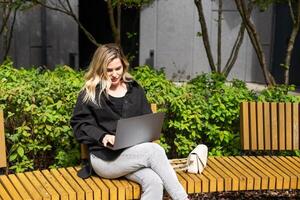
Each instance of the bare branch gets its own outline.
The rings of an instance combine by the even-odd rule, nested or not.
[[[249,37],[254,48],[264,75],[266,82],[269,85],[275,85],[275,81],[269,70],[267,65],[266,62],[265,54],[261,45],[259,36],[253,23],[250,19],[250,15],[247,11],[247,9],[244,1],[242,0],[235,0],[236,5],[239,12],[246,27]]]
[[[286,51],[285,61],[284,66],[285,70],[284,75],[284,81],[287,86],[289,83],[289,78],[290,64],[291,60],[292,52],[294,48],[295,41],[299,31],[300,25],[300,1],[297,1],[297,5],[296,9],[297,9],[295,13],[297,14],[296,19],[294,15],[292,15],[293,10],[290,10],[291,14],[291,17],[294,16],[293,23],[292,31],[289,39],[288,44]]]
[[[9,6],[7,13],[5,9],[3,9],[3,20],[2,21],[3,23],[0,30],[0,35],[3,33],[4,29],[6,26],[8,22],[8,20],[10,16],[12,10]]]
[[[237,37],[231,52],[230,57],[229,57],[227,62],[222,72],[225,76],[226,77],[227,77],[229,73],[233,67],[233,66],[236,61],[240,47],[241,47],[243,41],[245,29],[245,26],[242,22],[240,28],[240,29]]]
[[[59,8],[56,4],[56,7],[54,6],[49,5],[45,3],[40,0],[36,0],[33,2],[39,5],[43,6],[51,10],[57,11],[67,15],[71,17],[78,25],[79,27],[84,33],[87,37],[95,46],[99,46],[100,45],[87,29],[85,28],[79,20],[75,13],[73,11],[70,4],[69,0],[66,0],[67,4],[69,9],[67,9],[64,5],[63,8]],[[62,3],[61,5],[63,4],[60,0],[58,1]]]
[[[288,0],[289,12],[291,16],[291,18],[293,22],[294,25],[296,22],[295,15],[294,14],[292,5],[291,0]]]
[[[215,72],[216,70],[216,66],[215,66],[212,54],[211,49],[209,42],[209,38],[208,34],[207,27],[204,15],[202,3],[202,0],[194,0],[194,2],[197,8],[199,17],[199,21],[201,26],[202,36],[203,43],[205,48],[208,60],[211,70],[211,71]]]

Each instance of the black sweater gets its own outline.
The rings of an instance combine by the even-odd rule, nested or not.
[[[81,92],[78,97],[71,120],[71,125],[73,129],[74,134],[79,143],[88,144],[89,152],[104,160],[112,160],[116,158],[123,150],[114,151],[104,147],[102,143],[102,139],[106,133],[114,134],[116,130],[117,121],[121,118],[127,118],[145,114],[151,113],[151,109],[149,103],[148,103],[143,89],[134,81],[131,82],[127,83],[127,92],[124,97],[124,101],[121,116],[112,109],[112,103],[108,96],[108,99],[105,94],[101,94],[100,102],[100,106],[95,104],[91,102],[84,103],[83,99],[85,92]],[[97,99],[100,89],[100,85],[97,85],[96,90],[96,97]]]

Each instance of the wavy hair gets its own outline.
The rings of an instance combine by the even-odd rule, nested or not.
[[[85,83],[82,89],[85,93],[83,101],[88,102],[90,101],[100,106],[100,97],[103,92],[107,95],[105,90],[110,88],[111,84],[110,79],[107,74],[107,67],[114,59],[119,58],[123,66],[123,71],[122,80],[125,82],[129,82],[132,80],[132,76],[128,72],[129,67],[129,63],[124,54],[121,47],[119,45],[112,43],[108,44],[104,44],[97,48],[89,65],[88,71],[86,73],[84,77],[85,79]],[[96,86],[100,83],[100,91],[98,97],[96,97]]]

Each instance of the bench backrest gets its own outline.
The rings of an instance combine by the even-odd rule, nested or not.
[[[243,150],[298,150],[300,141],[299,132],[299,103],[279,103],[257,102],[242,102],[240,105],[240,117],[241,145]]]
[[[0,110],[0,168],[5,168],[7,167],[6,152],[5,138],[4,131],[4,121],[3,112],[4,111]]]
[[[87,145],[83,144],[81,144],[81,160],[88,160],[88,156],[89,156]],[[157,112],[157,105],[155,104],[151,104],[151,109],[153,113]]]

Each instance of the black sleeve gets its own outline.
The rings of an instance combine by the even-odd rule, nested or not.
[[[100,143],[100,139],[106,134],[106,131],[105,131],[99,127],[96,121],[92,111],[92,107],[88,105],[89,104],[83,102],[84,92],[81,92],[78,97],[73,113],[70,124],[73,129],[73,132],[75,137],[79,143],[88,144],[94,144],[96,143],[101,144],[103,143]]]
[[[142,100],[142,106],[143,114],[147,114],[152,113],[151,107],[146,97],[145,91],[141,88]]]

